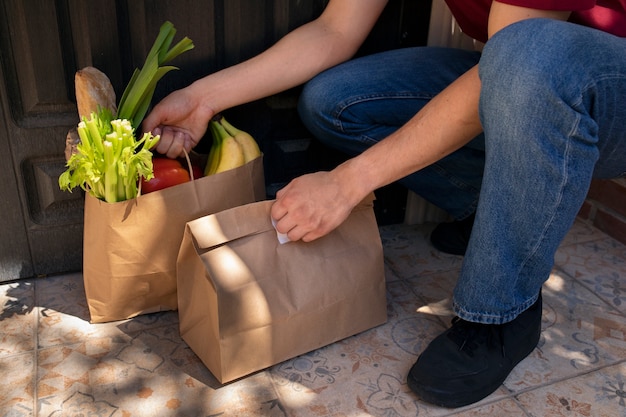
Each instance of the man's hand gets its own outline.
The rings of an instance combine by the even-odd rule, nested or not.
[[[343,186],[335,177],[334,172],[316,172],[316,173],[304,175],[295,179],[277,193],[277,198],[271,209],[271,216],[276,222],[276,229],[282,233],[286,233],[290,240],[294,241],[299,240],[306,242],[317,239],[327,234],[340,225],[349,215],[360,199],[355,202],[350,199],[344,191]]]
[[[206,132],[208,123],[213,116],[213,112],[198,102],[190,87],[173,92],[155,106],[148,116],[144,120],[142,127],[145,132],[150,132],[161,137],[156,147],[157,152],[172,158],[183,156],[183,149],[188,152],[197,145]]]

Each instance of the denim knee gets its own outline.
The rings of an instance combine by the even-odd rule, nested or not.
[[[319,118],[320,112],[320,107],[319,103],[320,99],[319,89],[310,85],[315,83],[315,78],[305,84],[299,97],[297,108],[301,118],[307,127],[310,122]]]
[[[550,19],[528,19],[511,25],[499,31],[486,43],[479,65],[479,72],[484,92],[498,92],[498,98],[507,98],[518,101],[523,99],[523,94],[529,94],[528,100],[538,93],[538,88],[548,85],[555,87],[559,84],[560,72],[572,70],[570,64],[567,60],[570,56],[565,49],[563,40],[565,25],[571,24]]]
[[[579,25],[551,19],[529,19],[511,25],[499,31],[486,44],[479,65],[479,72],[482,85],[479,106],[480,116],[488,143],[496,139],[501,146],[521,146],[520,139],[529,140],[539,139],[539,135],[530,133],[546,128],[541,121],[547,119],[565,130],[564,124],[569,124],[570,129],[575,126],[576,120],[562,116],[573,109],[580,113],[586,112],[582,97],[588,84],[593,83],[592,77],[585,74],[585,54],[589,45]],[[506,135],[502,129],[503,123],[508,124]],[[568,114],[574,118],[577,114]]]
[[[328,87],[328,82],[323,80],[323,74],[321,74],[306,83],[303,88],[299,98],[297,109],[300,117],[303,123],[310,132],[323,143],[325,139],[330,137],[329,132],[333,132],[336,128],[333,125],[333,121],[332,113],[336,107],[336,101],[329,97],[333,89]]]

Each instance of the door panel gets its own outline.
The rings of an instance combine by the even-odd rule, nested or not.
[[[32,128],[53,126],[72,120],[75,109],[67,94],[67,80],[65,74],[59,30],[57,23],[59,17],[54,2],[8,0],[3,3],[5,11],[3,26],[3,59],[6,71],[5,80],[11,102],[12,119],[16,125],[25,128]]]

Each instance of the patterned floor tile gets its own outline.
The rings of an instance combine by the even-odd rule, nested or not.
[[[384,410],[391,415],[415,415],[416,401],[406,385],[405,378],[408,367],[414,360],[414,353],[395,343],[392,336],[394,319],[392,317],[388,323],[305,355],[300,356],[272,367],[270,371],[282,403],[290,416],[313,416],[374,415],[371,410]]]
[[[451,319],[454,315],[452,308],[452,293],[458,278],[459,272],[458,268],[453,270],[447,271],[422,276],[410,277],[406,281],[411,287],[412,291],[422,304],[417,304],[415,311],[438,316],[447,327]]]
[[[0,357],[0,373],[2,380],[2,387],[0,390],[0,415],[5,416],[36,416],[35,411],[33,406],[34,402],[35,389],[34,372],[35,367],[34,352]]]
[[[554,273],[544,286],[543,297],[542,335],[537,349],[523,362],[523,366],[516,367],[504,384],[512,391],[516,391],[586,374],[591,371],[621,361],[626,355],[626,319],[620,315],[607,311],[607,305],[593,293],[566,275]]]
[[[399,361],[388,353],[376,363],[362,364],[367,359],[358,353],[334,355],[330,349],[322,349],[275,366],[271,371],[273,379],[283,405],[291,417],[311,416],[378,415],[415,416],[418,408],[417,402],[406,385],[405,378],[405,370],[399,372],[393,369],[401,366],[406,367],[406,360],[391,367],[384,362]]]
[[[529,411],[532,416],[551,417],[626,417],[626,363],[622,362],[621,364],[610,366],[577,378],[570,379],[524,393],[518,396],[519,401],[524,408]]]
[[[222,387],[179,338],[178,330],[175,326],[144,330],[132,335],[88,339],[83,343],[40,349],[38,361],[39,369],[37,388],[39,400],[40,415],[53,416],[83,415],[106,416],[112,415],[135,416],[253,415],[265,405],[276,399],[271,381],[262,373]],[[241,414],[229,414],[236,410]]]
[[[36,328],[36,313],[34,310],[34,289],[31,281],[21,281],[8,284],[0,285],[0,357],[33,350],[35,346]]]
[[[564,239],[560,246],[563,247],[571,245],[580,244],[597,240],[605,239],[606,235],[598,229],[594,227],[590,224],[580,219],[576,219],[573,225]]]
[[[489,401],[495,396],[491,396],[476,405],[461,408],[450,414],[445,414],[446,416],[465,417],[486,417],[484,416],[495,417],[505,416],[508,417],[528,417],[528,414],[519,406],[515,400],[511,399],[505,399],[494,401]],[[434,413],[427,415],[438,415]]]
[[[610,238],[606,238],[576,245],[563,247],[556,253],[555,264],[568,274],[578,280],[616,309],[626,316],[626,246]]]
[[[385,276],[386,283],[398,281],[400,279],[387,263],[385,263],[384,266]]]
[[[387,324],[277,365],[270,370],[283,405],[291,417],[311,416],[315,417],[324,416],[442,416],[449,415],[452,411],[423,403],[412,393],[406,384],[406,374],[428,342],[444,329],[439,319],[433,315],[415,312],[390,319]],[[510,395],[508,391],[502,388],[482,402],[492,402]],[[522,415],[520,409],[513,404],[514,415]]]
[[[420,296],[415,294],[414,289],[410,284],[405,281],[397,281],[395,282],[387,283],[387,290],[389,302],[393,310],[394,316],[407,315],[412,315],[420,308],[428,303]]]
[[[178,324],[177,312],[172,311],[139,316],[132,319],[114,322],[91,324],[89,312],[84,290],[82,275],[77,273],[58,276],[36,280],[36,295],[39,308],[39,347],[43,348],[60,345],[77,343],[90,337],[112,337],[122,334],[160,326]]]
[[[381,238],[383,242],[385,260],[388,266],[400,277],[420,276],[442,271],[459,268],[463,257],[445,254],[436,250],[430,243],[428,238],[432,225],[392,225],[381,227]]]

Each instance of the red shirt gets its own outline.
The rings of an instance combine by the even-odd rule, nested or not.
[[[622,37],[626,37],[626,0],[498,0],[502,3],[531,8],[546,10],[553,10],[572,11],[569,21],[601,30]],[[482,42],[487,41],[487,22],[492,0],[445,0],[464,33]]]

